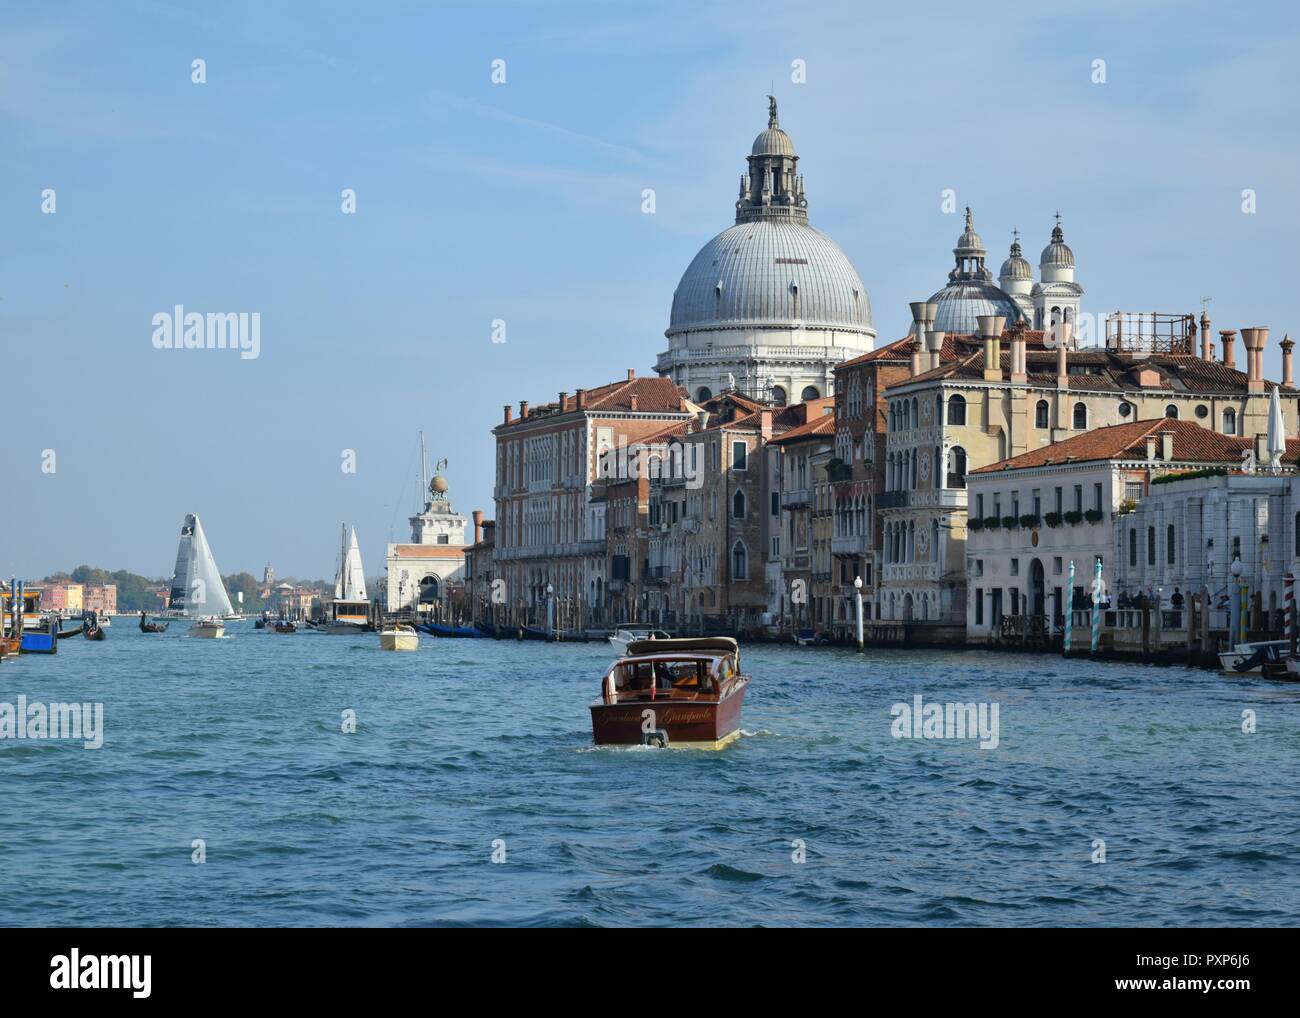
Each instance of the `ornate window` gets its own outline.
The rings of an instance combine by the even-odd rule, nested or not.
[[[747,553],[743,542],[738,541],[733,545],[732,554],[732,579],[737,580],[744,580],[748,578],[747,573]]]
[[[954,425],[965,425],[966,421],[966,402],[963,396],[955,394],[948,399],[948,423]]]
[[[1036,403],[1035,412],[1035,426],[1041,429],[1045,429],[1049,427],[1049,403],[1045,400],[1040,400]]]

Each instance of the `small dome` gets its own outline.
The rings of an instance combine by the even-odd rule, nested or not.
[[[430,483],[430,491],[436,494],[443,494],[447,492],[449,486],[446,478],[439,474],[434,476]]]
[[[751,149],[751,155],[756,156],[770,155],[792,157],[796,156],[793,143],[789,136],[779,127],[769,127],[761,132],[756,138]]]
[[[1043,249],[1040,261],[1040,266],[1074,267],[1075,263],[1073,252],[1064,241],[1063,232],[1058,221],[1052,232],[1051,243]]]
[[[1033,277],[1032,267],[1022,255],[1021,246],[1018,239],[1013,241],[1008,259],[1002,264],[999,274],[999,279],[1016,280],[1025,280],[1032,281]]]
[[[974,230],[972,213],[969,205],[966,209],[965,229],[959,238],[954,253],[977,253],[981,255],[986,253],[982,239]]]

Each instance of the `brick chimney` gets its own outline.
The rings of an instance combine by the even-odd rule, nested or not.
[[[630,410],[635,413],[638,409],[638,395],[634,392],[630,397]]]
[[[1210,328],[1211,324],[1207,311],[1203,310],[1200,322],[1201,336],[1201,358],[1206,361],[1213,361],[1213,353]]]
[[[581,388],[576,390],[575,395],[576,406],[578,410],[585,410],[586,406],[586,390]]]
[[[503,417],[503,423],[508,425],[508,424],[512,423],[513,414],[512,413],[512,405],[506,404],[503,409],[504,410]]]
[[[1269,332],[1268,328],[1254,327],[1240,330],[1247,355],[1248,392],[1262,392],[1265,388],[1263,376],[1263,354]]]
[[[1295,343],[1289,339],[1289,334],[1286,334],[1280,344],[1282,352],[1283,375],[1282,385],[1294,387],[1293,374],[1293,360],[1292,353]]]
[[[627,371],[627,380],[631,381],[635,379],[635,370],[630,367]]]
[[[561,391],[558,393],[559,399],[559,404],[561,413],[567,412],[569,408],[567,392]]]
[[[519,404],[520,412],[520,419],[522,420],[527,419],[529,412],[529,403],[525,400],[521,400]]]
[[[484,515],[482,510],[476,509],[472,511],[472,515],[474,530],[474,544],[478,544],[482,539],[483,519]]]
[[[1219,330],[1219,334],[1221,338],[1222,350],[1222,364],[1226,367],[1235,369],[1234,338],[1235,340],[1236,330]]]
[[[774,412],[772,408],[764,408],[760,410],[760,430],[762,441],[765,442],[771,437]]]

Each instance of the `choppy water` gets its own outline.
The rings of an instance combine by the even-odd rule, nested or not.
[[[1300,897],[1300,688],[1189,671],[980,653],[878,651],[869,654],[756,646],[742,652],[754,680],[744,711],[745,738],[722,752],[592,749],[588,706],[611,654],[607,646],[428,639],[417,654],[380,653],[374,637],[274,636],[237,623],[223,642],[140,634],[121,619],[104,643],[65,640],[57,656],[12,658],[0,666],[0,701],[103,701],[106,743],[92,752],[75,743],[0,742],[0,921],[8,925],[686,924],[1293,925]],[[986,752],[972,742],[893,739],[890,706],[921,693],[927,700],[999,703],[1000,747]],[[1257,711],[1258,732],[1242,734],[1242,710]],[[341,733],[343,710],[357,711],[357,733]],[[193,839],[205,839],[206,863],[191,862]],[[1096,838],[1106,840],[1106,863],[1091,862]],[[490,862],[495,840],[504,840],[505,863]],[[796,838],[806,846],[806,862],[791,861]]]

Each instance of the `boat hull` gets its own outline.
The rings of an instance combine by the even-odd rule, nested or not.
[[[195,623],[188,631],[188,636],[198,638],[216,639],[224,636],[225,628],[223,624],[217,624]]]
[[[23,654],[52,654],[58,651],[57,631],[50,631],[27,631],[22,634],[19,650]]]
[[[317,631],[330,635],[360,635],[370,630],[366,625],[335,621],[322,622],[314,627]]]
[[[379,638],[381,650],[396,651],[416,651],[419,647],[419,639],[417,633],[405,633],[381,632]]]
[[[748,682],[741,683],[721,701],[659,700],[641,699],[609,704],[599,701],[590,704],[594,742],[597,746],[620,746],[659,745],[658,739],[642,730],[648,727],[666,738],[666,748],[721,749],[739,737],[741,709]],[[645,711],[653,711],[653,717],[646,716]]]

